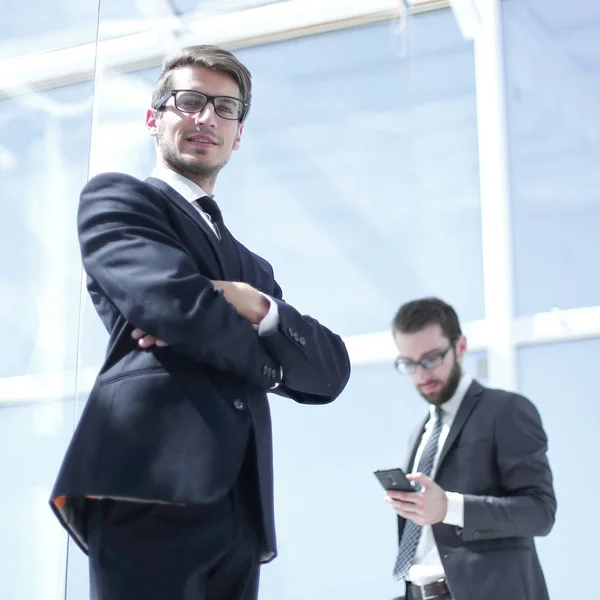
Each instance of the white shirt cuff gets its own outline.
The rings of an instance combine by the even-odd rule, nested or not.
[[[267,336],[276,332],[279,324],[279,312],[277,304],[270,296],[260,293],[269,301],[270,305],[268,313],[260,322],[256,327],[259,336]]]
[[[453,525],[461,528],[464,527],[464,497],[462,494],[453,492],[445,492],[447,499],[447,510],[446,515],[442,522],[449,525]]]

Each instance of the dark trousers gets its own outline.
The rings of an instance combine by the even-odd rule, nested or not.
[[[239,502],[236,493],[232,492],[216,503],[202,507],[128,502],[115,500],[90,500],[88,529],[91,600],[256,600],[258,593],[259,571],[259,545]]]

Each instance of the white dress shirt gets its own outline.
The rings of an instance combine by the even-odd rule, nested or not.
[[[189,201],[210,227],[214,234],[218,237],[218,235],[211,218],[207,213],[202,210],[196,201],[203,196],[208,196],[200,186],[181,175],[167,168],[156,166],[152,173],[152,177],[159,179],[166,183],[188,201]],[[266,336],[275,332],[279,324],[279,313],[277,304],[267,294],[262,294],[269,302],[270,306],[267,314],[258,325],[254,325],[260,336]]]
[[[422,586],[436,581],[445,577],[444,571],[431,526],[423,526],[413,562],[406,579],[416,585]],[[441,406],[442,414],[442,429],[440,435],[437,452],[433,463],[432,477],[435,475],[441,453],[456,415],[466,393],[472,382],[472,377],[463,375],[453,397]],[[464,499],[462,494],[447,491],[447,513],[442,523],[464,527]],[[425,426],[425,430],[415,456],[411,472],[416,472],[417,466],[435,423],[435,408],[432,404],[430,408],[430,417]]]

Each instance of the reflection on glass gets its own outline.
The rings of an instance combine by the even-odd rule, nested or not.
[[[576,489],[584,490],[585,498],[594,499],[600,494],[600,484],[595,476],[597,469],[597,425],[600,421],[600,405],[598,401],[597,364],[600,353],[600,338],[581,341],[523,348],[518,353],[520,391],[531,399],[539,408],[549,440],[549,457],[554,474],[559,510],[556,523],[550,535],[538,541],[551,598],[567,598],[571,593],[571,579],[564,573],[593,573],[596,567],[595,554],[595,542],[600,534],[595,501],[582,500]],[[581,523],[586,533],[581,535],[581,527],[577,525]],[[565,551],[570,548],[577,548],[577,552]]]
[[[404,300],[433,293],[447,298],[467,321],[483,317],[483,299],[478,169],[472,44],[462,39],[450,11],[441,11],[412,19],[410,52],[406,59],[398,54],[394,28],[389,23],[320,35],[237,51],[254,75],[255,101],[244,130],[241,148],[230,163],[235,175],[215,189],[232,227],[241,232],[242,242],[273,258],[274,266],[291,301],[348,335],[388,329],[388,318]],[[157,70],[127,72],[114,69],[103,72],[98,85],[91,171],[121,170],[143,178],[152,166],[153,150],[143,126],[143,111],[149,104]],[[263,228],[247,227],[259,217]],[[115,153],[113,140],[121,140]]]
[[[600,60],[600,9],[597,3],[579,0],[566,3],[559,0],[509,0],[502,3],[505,38],[510,162],[513,211],[517,314],[526,315],[558,308],[564,309],[600,305],[600,287],[590,274],[595,272],[600,243],[597,231],[600,220],[600,173],[598,166],[600,155],[600,80],[590,68]]]
[[[48,505],[50,489],[74,425],[81,270],[75,227],[75,213],[80,189],[87,179],[92,103],[92,83],[88,82],[32,92],[25,86],[10,86],[14,81],[3,78],[0,105],[0,188],[2,192],[2,217],[0,225],[0,327],[6,341],[0,351],[0,475],[5,484],[0,491],[0,510],[3,516],[0,525],[0,599],[23,600],[31,598],[63,600],[65,588],[67,541]],[[11,10],[5,11],[0,26],[0,62],[6,52],[31,51],[36,47],[28,45],[28,35],[36,36],[37,17],[44,18],[42,4],[38,13],[29,6],[15,4]],[[24,10],[31,19],[14,21]],[[12,36],[18,36],[20,45],[9,46]],[[42,37],[35,37],[36,42],[45,43]],[[23,22],[32,26],[24,31]]]

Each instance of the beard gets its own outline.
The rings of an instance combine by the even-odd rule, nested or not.
[[[456,357],[456,353],[453,353],[454,361],[450,374],[446,383],[440,389],[440,390],[430,394],[424,394],[419,388],[419,392],[426,401],[435,406],[441,406],[451,399],[458,387],[462,376],[462,368]]]
[[[184,176],[191,175],[213,183],[215,182],[218,174],[227,163],[228,159],[222,162],[213,164],[207,164],[202,162],[200,153],[197,157],[188,155],[179,154],[172,143],[169,143],[159,131],[157,138],[159,151],[165,161],[169,163],[178,173]]]

